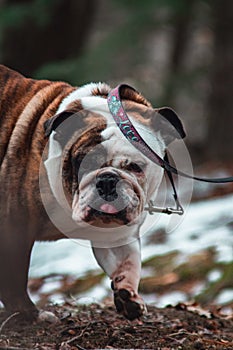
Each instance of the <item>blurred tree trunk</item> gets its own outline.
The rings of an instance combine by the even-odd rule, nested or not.
[[[38,8],[38,14],[28,15],[25,19],[18,24],[13,23],[4,30],[2,46],[2,63],[11,67],[27,75],[31,75],[43,64],[70,58],[78,56],[85,45],[91,26],[95,12],[97,1],[93,0],[58,0],[48,7],[50,13],[45,13]],[[4,6],[32,4],[31,0],[4,0]]]
[[[211,3],[213,9],[214,21],[214,54],[212,72],[212,77],[211,81],[212,85],[208,106],[209,110],[208,138],[207,139],[208,156],[213,160],[232,162],[233,158],[233,36],[233,1],[225,0],[213,0]]]
[[[167,86],[165,88],[163,99],[165,104],[175,105],[176,96],[176,87],[180,78],[180,74],[182,73],[183,69],[183,64],[185,57],[187,53],[187,48],[190,38],[190,23],[192,19],[194,10],[195,0],[189,0],[188,2],[185,0],[180,2],[180,5],[177,10],[173,10],[173,13],[171,18],[171,22],[173,26],[173,36],[171,52],[169,64],[168,69]]]

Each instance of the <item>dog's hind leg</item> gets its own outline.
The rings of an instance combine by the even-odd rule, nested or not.
[[[93,250],[95,257],[99,264],[111,279],[112,281],[112,288],[114,292],[114,300],[117,311],[123,314],[128,319],[132,320],[141,316],[146,310],[143,300],[138,294],[138,287],[140,279],[141,267],[140,240],[135,238],[136,239],[132,243],[117,247],[109,248],[97,248],[93,247]]]
[[[34,319],[37,315],[37,309],[30,299],[27,292],[28,270],[31,250],[34,242],[29,240],[29,237],[25,237],[25,231],[23,235],[21,224],[19,224],[17,229],[17,223],[7,225],[7,229],[1,229],[0,236],[0,298],[4,305],[7,312],[12,313],[18,312],[20,317],[24,319]]]

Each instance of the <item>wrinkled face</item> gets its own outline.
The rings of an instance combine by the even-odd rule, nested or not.
[[[128,141],[123,139],[117,128],[113,126],[104,130],[101,134],[102,142],[81,155],[78,151],[73,161],[74,165],[75,176],[77,181],[77,187],[74,193],[72,203],[72,217],[74,221],[79,222],[83,221],[95,226],[118,225],[130,225],[140,222],[142,213],[148,197],[151,191],[155,191],[161,181],[162,173],[161,169],[153,164],[137,151]]]
[[[101,116],[103,128],[95,127],[85,131],[82,135],[71,147],[71,156],[69,168],[73,170],[69,177],[72,181],[72,219],[79,224],[84,222],[94,226],[103,227],[109,226],[112,227],[126,225],[140,224],[144,217],[144,208],[149,199],[154,195],[161,181],[163,173],[162,169],[154,164],[136,149],[122,134],[106,110],[106,113],[102,111]],[[146,140],[152,139],[153,147],[162,157],[164,152],[164,143],[158,141],[158,135],[154,134],[147,126],[134,121],[138,126],[140,132]],[[98,121],[99,114],[92,113],[92,124],[101,125],[101,120]]]

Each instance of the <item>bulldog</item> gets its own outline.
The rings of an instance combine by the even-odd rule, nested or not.
[[[110,278],[116,309],[130,320],[140,317],[145,311],[145,305],[138,293],[141,263],[140,254],[140,229],[146,217],[145,206],[149,200],[156,198],[156,193],[163,177],[163,169],[153,163],[124,138],[113,119],[108,107],[107,97],[111,89],[106,83],[91,83],[77,88],[63,82],[55,82],[29,79],[4,66],[0,66],[0,184],[0,219],[1,223],[0,240],[0,299],[9,313],[18,312],[26,319],[34,319],[38,317],[38,310],[29,297],[27,291],[28,270],[31,250],[35,241],[51,241],[63,238],[78,238],[90,241],[96,260]],[[184,131],[181,123],[174,111],[168,108],[153,109],[150,103],[141,94],[126,87],[122,92],[123,105],[133,124],[156,153],[163,157],[166,148],[173,140],[184,137]]]

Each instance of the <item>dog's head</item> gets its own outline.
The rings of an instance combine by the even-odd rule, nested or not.
[[[50,136],[47,171],[52,192],[62,206],[64,199],[64,193],[72,211],[72,219],[79,224],[84,222],[99,227],[113,227],[125,225],[141,224],[144,216],[143,211],[147,201],[153,197],[161,181],[163,174],[163,169],[153,163],[136,149],[122,134],[113,120],[108,107],[106,98],[111,88],[105,84],[90,84],[75,91],[64,100],[60,106],[56,115],[48,120],[45,124],[45,130],[46,136]],[[146,142],[162,157],[168,144],[176,138],[183,138],[185,134],[181,123],[174,111],[168,108],[153,109],[148,101],[143,96],[129,88],[125,88],[122,92],[122,99],[124,107],[135,126]],[[63,195],[61,195],[61,188],[56,184],[62,176]]]

